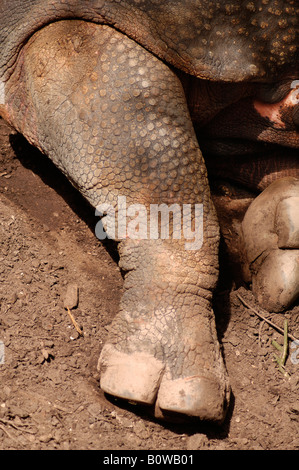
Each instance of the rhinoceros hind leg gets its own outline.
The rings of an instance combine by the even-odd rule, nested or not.
[[[211,303],[213,290],[217,282],[219,228],[215,210],[212,204],[205,165],[199,148],[187,105],[184,90],[176,74],[161,61],[130,39],[109,27],[77,20],[55,22],[38,31],[28,42],[22,51],[6,91],[12,123],[33,143],[52,159],[103,217],[108,235],[119,242],[120,266],[124,274],[124,286],[119,313],[111,324],[108,339],[100,355],[101,388],[111,395],[151,405],[157,402],[158,409],[220,421],[224,419],[229,391],[227,376],[219,346]]]

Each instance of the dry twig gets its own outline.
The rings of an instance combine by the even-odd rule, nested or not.
[[[288,322],[289,321],[285,320],[284,325],[284,329],[280,328],[274,323],[259,312],[247,302],[243,298],[240,294],[237,293],[237,296],[242,303],[254,313],[262,320],[267,323],[279,332],[284,335],[284,342],[283,346],[279,345],[275,340],[272,341],[272,345],[281,352],[281,356],[275,355],[274,354],[274,358],[278,365],[279,371],[285,376],[289,376],[285,369],[285,363],[287,358],[288,352],[288,339],[291,339],[293,341],[298,341],[292,334],[288,333]]]
[[[76,330],[80,336],[83,336],[83,333],[81,329],[76,321],[69,308],[70,307],[66,307],[70,318]]]
[[[254,313],[261,319],[267,323],[274,328],[283,335],[285,334],[285,331],[270,320],[264,316],[253,307],[247,302],[245,301],[241,295],[237,293],[237,296],[242,303]],[[292,334],[288,333],[287,332],[287,337],[293,341],[298,341]]]

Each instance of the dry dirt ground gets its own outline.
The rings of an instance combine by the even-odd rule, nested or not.
[[[123,283],[113,247],[105,246],[95,238],[94,229],[97,219],[91,209],[48,160],[27,144],[0,119],[0,339],[5,356],[0,358],[0,449],[39,449],[174,450],[299,449],[299,401],[299,367],[296,349],[290,349],[286,365],[288,377],[282,375],[273,359],[276,350],[271,343],[274,338],[282,345],[282,336],[274,329],[261,320],[249,309],[244,307],[237,296],[238,292],[246,296],[244,289],[238,289],[226,274],[215,298],[218,329],[232,388],[232,400],[226,421],[219,427],[202,423],[178,424],[166,424],[155,420],[145,410],[132,406],[125,407],[120,401],[109,400],[98,388],[97,360],[112,320],[117,311]],[[71,311],[79,325],[83,328],[84,336],[79,336],[63,306],[67,287],[75,282],[79,289],[79,305]],[[289,319],[289,330],[299,338],[299,307],[295,306],[293,310],[285,315],[268,315],[278,326],[283,327],[284,317]],[[233,229],[229,229],[226,237],[233,239]]]

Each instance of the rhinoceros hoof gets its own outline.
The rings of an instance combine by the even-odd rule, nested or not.
[[[299,180],[294,178],[286,178],[277,181],[268,187],[252,204],[248,210],[243,222],[243,231],[248,260],[252,271],[252,290],[261,306],[270,311],[276,312],[283,311],[291,307],[299,296]]]
[[[165,346],[161,346],[161,331],[160,327],[155,333],[153,325],[150,334],[152,344],[153,338],[157,337],[157,342],[150,351],[146,352],[147,338],[138,339],[139,334],[136,332],[135,338],[129,337],[120,344],[114,344],[107,342],[104,346],[99,359],[98,367],[101,376],[100,383],[101,389],[110,395],[127,400],[132,403],[147,405],[154,410],[157,418],[169,420],[177,419],[182,420],[192,417],[202,420],[222,422],[225,417],[229,401],[230,390],[226,371],[221,354],[219,344],[213,334],[206,338],[203,343],[195,344],[182,334],[171,338],[162,340]],[[200,328],[202,319],[198,318],[198,324],[195,318],[194,329]],[[153,351],[160,351],[158,359]],[[164,334],[169,336],[170,332],[165,329]]]

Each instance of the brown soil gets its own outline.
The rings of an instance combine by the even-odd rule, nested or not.
[[[290,349],[286,365],[289,376],[285,377],[278,369],[272,357],[277,352],[270,342],[275,339],[282,344],[282,336],[242,305],[236,294],[241,291],[231,282],[223,282],[215,298],[219,335],[232,385],[232,399],[226,422],[219,427],[202,423],[178,424],[166,424],[155,420],[144,410],[108,399],[98,388],[97,360],[112,319],[117,311],[123,283],[113,247],[105,246],[95,238],[94,229],[97,219],[91,209],[50,162],[27,144],[0,120],[0,339],[4,344],[5,357],[0,366],[0,449],[13,449],[195,450],[200,449],[299,449],[298,425],[299,421],[299,368],[290,357],[295,350]],[[67,286],[75,282],[79,288],[79,306],[71,311],[84,332],[84,337],[78,335],[63,304]],[[295,306],[292,313],[269,315],[281,328],[285,317],[289,319],[289,330],[299,338],[299,307]],[[227,229],[226,239],[233,240],[233,229]]]

